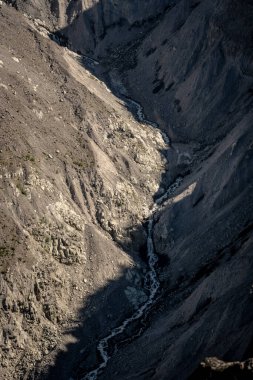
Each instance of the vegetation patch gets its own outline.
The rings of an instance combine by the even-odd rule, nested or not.
[[[27,154],[24,158],[26,161],[35,162],[35,157],[29,153],[30,154]]]
[[[13,247],[1,246],[0,247],[0,258],[6,257],[12,255],[13,255],[14,249]]]

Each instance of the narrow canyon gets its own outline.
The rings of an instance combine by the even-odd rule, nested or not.
[[[253,0],[222,0],[6,0],[0,2],[1,37],[0,42],[0,291],[0,379],[8,380],[253,380],[253,117]]]

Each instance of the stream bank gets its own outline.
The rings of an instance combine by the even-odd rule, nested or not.
[[[158,198],[155,201],[152,209],[151,210],[151,216],[147,222],[147,240],[146,244],[147,248],[148,265],[148,269],[144,279],[144,284],[145,290],[148,290],[149,294],[147,301],[141,305],[141,306],[134,314],[123,321],[122,324],[111,330],[110,334],[100,340],[97,345],[97,350],[102,361],[96,368],[80,379],[82,380],[96,380],[106,366],[112,355],[111,352],[115,352],[118,346],[112,347],[114,338],[122,334],[123,335],[125,330],[132,322],[140,320],[147,315],[150,309],[154,305],[160,287],[160,283],[157,271],[157,266],[158,258],[154,249],[153,236],[153,231],[156,214],[162,209],[164,204],[168,199],[177,189],[182,184],[182,178],[178,177],[174,183]],[[159,129],[159,125],[146,119],[142,106],[137,102],[121,94],[120,97],[124,99],[128,108],[134,110],[136,117],[139,122],[147,124],[155,128]],[[162,137],[168,147],[170,144],[170,138],[163,132],[161,132]],[[138,337],[143,331],[142,327],[137,335]],[[98,64],[96,60],[95,62],[96,66]]]

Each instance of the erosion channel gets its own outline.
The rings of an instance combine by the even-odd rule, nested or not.
[[[154,248],[153,239],[153,227],[156,213],[162,209],[169,196],[172,195],[182,182],[182,178],[178,177],[174,183],[156,200],[150,214],[150,217],[147,222],[147,247],[148,269],[144,281],[145,289],[149,291],[149,295],[146,302],[142,304],[140,308],[131,316],[123,321],[120,325],[111,330],[109,334],[98,342],[97,347],[101,362],[96,368],[85,375],[81,380],[96,380],[101,372],[106,366],[112,355],[109,351],[113,353],[115,350],[113,346],[113,341],[114,337],[121,335],[132,322],[140,320],[146,315],[155,301],[160,285],[159,279],[156,270],[156,266],[158,259]],[[155,128],[159,128],[159,126],[155,123],[146,119],[142,106],[137,102],[121,94],[118,94],[125,102],[128,107],[133,110],[139,122],[147,124]],[[166,145],[170,146],[170,139],[164,132],[160,132]],[[135,335],[139,336],[143,330],[140,327],[140,332]]]

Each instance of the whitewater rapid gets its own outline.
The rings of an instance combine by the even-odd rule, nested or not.
[[[109,335],[99,341],[97,348],[99,352],[102,359],[102,363],[94,370],[88,373],[82,380],[96,380],[101,370],[105,368],[108,362],[111,357],[108,353],[109,343],[111,339],[118,335],[123,333],[127,326],[132,322],[141,318],[144,314],[152,305],[160,285],[157,274],[155,269],[155,265],[158,259],[154,252],[153,239],[152,241],[153,219],[152,217],[148,222],[148,236],[147,240],[148,258],[149,271],[147,273],[145,277],[145,283],[148,283],[150,292],[148,299],[132,316],[124,320],[121,325],[113,329]]]

